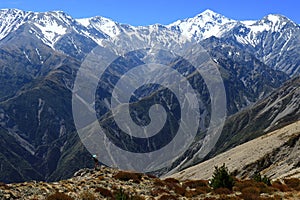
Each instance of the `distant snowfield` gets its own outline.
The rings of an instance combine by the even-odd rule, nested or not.
[[[182,171],[169,176],[167,177],[172,177],[183,180],[186,179],[210,179],[212,176],[214,170],[214,166],[222,166],[224,162],[230,172],[232,172],[236,170],[240,171],[246,166],[250,164],[254,163],[259,160],[267,154],[272,153],[276,149],[283,146],[287,141],[293,137],[296,137],[300,135],[300,121],[294,123],[260,137],[238,146],[219,155],[211,159]],[[294,149],[286,156],[279,162],[273,164],[262,172],[272,179],[292,177],[300,178],[300,167],[294,168],[295,162],[299,161],[300,147],[296,144]],[[286,151],[283,147],[281,151]],[[283,155],[280,151],[278,154]]]

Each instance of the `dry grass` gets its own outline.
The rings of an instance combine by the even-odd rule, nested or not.
[[[177,197],[173,195],[166,194],[164,195],[163,195],[159,198],[157,199],[160,200],[177,200],[178,198]]]
[[[278,180],[272,183],[272,187],[277,190],[283,192],[288,192],[292,190],[289,188],[287,188],[289,187]]]
[[[96,198],[94,194],[87,191],[85,191],[81,193],[80,196],[81,200],[96,200]]]
[[[227,195],[232,193],[232,191],[227,188],[218,188],[213,191],[215,194],[223,194]]]
[[[174,178],[168,178],[163,181],[167,183],[173,183],[171,184],[175,183],[173,184],[178,184],[181,182]]]
[[[287,186],[288,187],[293,189],[297,191],[300,191],[300,179],[295,178],[292,178],[288,179],[284,179],[284,182]]]
[[[188,188],[186,187],[193,188],[204,187],[208,187],[208,181],[206,180],[188,180],[184,182],[183,183],[183,187]]]
[[[233,191],[238,191],[242,192],[244,190],[242,189],[251,188],[255,188],[259,189],[259,193],[266,193],[270,194],[275,193],[273,192],[277,190],[276,189],[270,186],[269,186],[262,182],[258,182],[253,180],[245,180],[241,181],[237,181],[233,189],[235,190]]]
[[[241,198],[245,200],[256,200],[260,198],[260,189],[256,187],[252,187],[254,186],[251,187],[243,188],[241,192],[242,192]]]

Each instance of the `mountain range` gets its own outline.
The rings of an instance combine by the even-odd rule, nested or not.
[[[72,94],[76,74],[87,57],[98,46],[117,53],[138,49],[134,54],[117,61],[116,66],[138,63],[143,63],[148,54],[143,51],[149,47],[164,46],[170,49],[180,49],[184,51],[189,43],[199,44],[206,50],[211,60],[218,68],[223,80],[226,93],[227,112],[228,118],[215,148],[204,158],[199,158],[197,154],[201,146],[202,131],[190,148],[168,167],[155,172],[161,174],[182,169],[202,161],[240,144],[265,134],[270,131],[299,120],[298,86],[300,71],[300,26],[284,16],[271,14],[257,21],[237,21],[208,10],[192,18],[177,21],[168,25],[133,26],[119,23],[103,17],[95,17],[84,19],[75,19],[63,12],[57,11],[41,13],[24,11],[13,9],[2,9],[0,13],[0,82],[2,86],[0,92],[1,172],[0,180],[4,182],[19,182],[32,179],[50,181],[69,177],[79,168],[92,166],[91,156],[82,144],[77,134],[72,113]],[[194,87],[202,95],[205,111],[204,118],[209,118],[211,103],[202,79],[196,74],[189,74],[189,80],[195,83]],[[191,66],[179,57],[166,65],[188,72]],[[99,123],[108,123],[110,118],[105,102],[99,102],[97,108],[107,117]],[[111,72],[114,78],[119,78],[123,74],[120,67]],[[140,94],[145,100],[154,94],[146,90],[146,94]],[[169,104],[175,111],[178,106],[176,102],[170,100]],[[108,88],[114,85],[110,82],[102,82]],[[87,108],[96,102],[85,101]],[[88,77],[93,75],[94,69],[86,72]],[[165,56],[158,56],[157,60],[163,60]],[[143,111],[144,106],[136,106]],[[179,116],[173,114],[174,120]]]

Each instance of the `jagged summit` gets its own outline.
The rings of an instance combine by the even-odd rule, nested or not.
[[[270,14],[259,20],[258,20],[250,26],[248,27],[254,27],[254,30],[256,29],[255,27],[260,27],[259,29],[261,32],[264,31],[280,32],[285,26],[290,25],[295,27],[299,26],[297,24],[292,21],[288,18],[282,15],[276,14]]]
[[[168,27],[172,29],[177,30],[183,35],[190,38],[195,38],[196,40],[200,40],[205,39],[212,36],[219,36],[223,34],[223,32],[229,29],[234,25],[236,21],[234,20],[229,19],[222,15],[210,10],[205,10],[205,11],[199,14],[192,18],[188,18],[183,20],[179,20],[167,26]]]
[[[60,36],[65,35],[68,31],[68,29],[72,29],[74,24],[73,25],[74,19],[69,15],[68,15],[62,11],[37,12],[23,11],[16,9],[2,9],[0,12],[0,40],[4,38],[9,34],[15,31],[23,25],[28,24],[31,28],[30,32],[36,35],[46,44],[53,47],[60,37]]]
[[[195,17],[178,20],[168,25],[133,26],[116,22],[111,19],[99,16],[89,18],[75,19],[62,11],[36,12],[28,11],[24,11],[16,9],[2,9],[0,12],[0,40],[4,38],[10,33],[16,31],[19,27],[25,23],[30,23],[35,26],[34,30],[42,33],[38,35],[42,41],[53,48],[58,40],[63,36],[73,31],[78,33],[95,41],[96,43],[101,45],[101,40],[104,38],[113,39],[121,35],[126,35],[127,38],[132,38],[133,33],[137,36],[136,38],[143,40],[149,40],[149,35],[160,35],[160,40],[165,40],[164,43],[168,43],[167,40],[177,40],[178,43],[182,43],[182,36],[189,40],[201,41],[212,36],[221,37],[226,33],[233,29],[239,22],[228,18],[220,14],[208,9],[197,15]],[[271,14],[258,21],[244,22],[247,27],[248,28],[252,29],[255,34],[264,30],[271,30],[276,31],[283,27],[287,23],[291,21],[284,16]]]
[[[200,13],[193,18],[199,18],[206,17],[207,19],[211,18],[209,19],[218,19],[225,18],[229,20],[231,21],[235,21],[234,20],[230,20],[231,19],[227,18],[224,16],[216,12],[209,9],[206,9],[206,10],[201,13]]]
[[[112,38],[120,34],[121,30],[120,32],[119,24],[108,18],[98,16],[96,17],[86,18],[78,19],[75,20],[84,26],[89,29],[96,29],[96,30],[104,32],[107,35]]]

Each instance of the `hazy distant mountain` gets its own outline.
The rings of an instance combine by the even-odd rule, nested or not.
[[[208,10],[192,18],[177,21],[169,25],[133,26],[119,23],[103,17],[96,17],[85,19],[75,19],[60,11],[40,13],[9,9],[2,9],[0,13],[0,82],[2,86],[0,93],[0,120],[2,141],[0,145],[4,149],[0,152],[2,169],[0,179],[6,182],[36,179],[52,180],[68,177],[75,171],[85,166],[91,166],[91,161],[88,153],[81,143],[76,133],[72,115],[72,89],[77,71],[88,54],[97,46],[113,50],[112,46],[120,48],[124,51],[132,49],[139,49],[127,65],[131,66],[130,62],[143,63],[145,48],[159,46],[164,46],[170,49],[180,49],[184,51],[188,43],[198,43],[206,49],[212,60],[221,72],[227,94],[227,113],[231,115],[267,96],[275,89],[281,86],[289,77],[299,75],[299,26],[285,17],[277,15],[270,15],[258,21],[248,22],[241,22],[229,19],[212,11]],[[210,101],[202,79],[196,74],[190,74],[189,79],[195,83],[195,87],[203,96],[206,117],[210,116],[209,109]],[[179,57],[166,64],[183,71],[188,71],[192,67]],[[198,149],[196,140],[193,146],[184,156],[191,159]],[[113,77],[120,77],[121,73],[120,68],[112,72]],[[125,62],[121,60],[114,64],[122,66]],[[273,123],[268,125],[270,130],[277,125]],[[163,60],[165,53],[155,58]],[[22,163],[18,168],[14,167],[16,162]],[[93,74],[93,70],[86,72],[87,76]],[[184,158],[180,158],[174,165],[179,164]],[[229,135],[235,134],[235,131],[230,129]],[[86,102],[86,105],[93,105],[94,102]],[[146,93],[144,100],[152,94]],[[226,142],[230,138],[226,138],[221,141]],[[111,83],[103,83],[109,87]],[[173,103],[173,107],[179,106]]]

